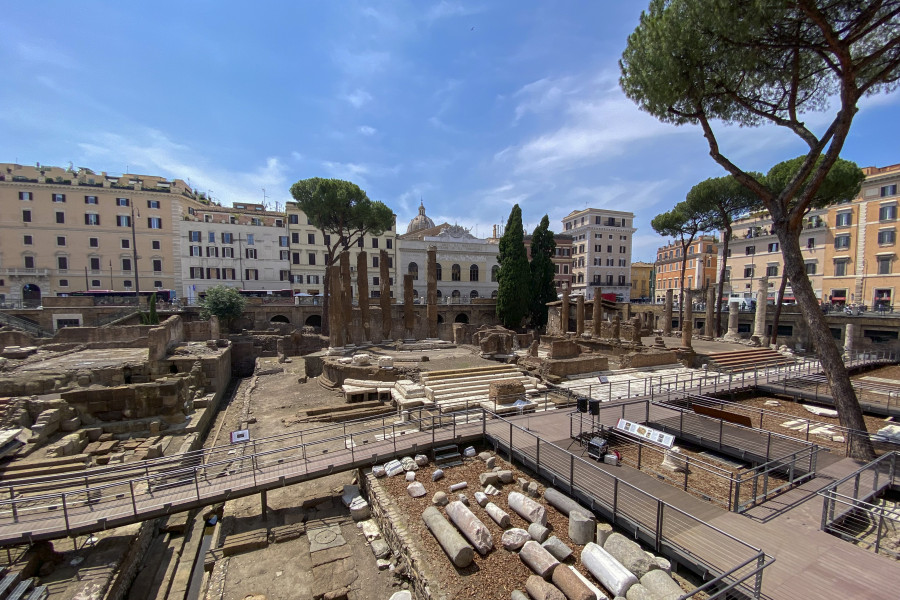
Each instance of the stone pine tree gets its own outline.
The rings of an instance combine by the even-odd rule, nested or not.
[[[756,193],[771,216],[794,295],[808,325],[809,334],[827,376],[842,427],[865,431],[866,425],[839,348],[835,344],[807,274],[798,235],[808,207],[841,153],[863,97],[895,90],[900,79],[900,3],[895,1],[823,0],[786,0],[779,2],[755,2],[751,0],[653,0],[630,36],[620,62],[622,89],[639,107],[664,122],[698,126],[707,142],[710,156],[745,187]],[[717,131],[729,123],[747,127],[773,125],[797,136],[808,150],[785,186],[776,192],[733,161],[719,143]],[[871,441],[863,436],[851,436],[850,453],[855,459],[870,460],[876,456]],[[808,118],[809,113],[826,113],[824,120]]]
[[[243,314],[246,300],[236,288],[219,285],[207,289],[205,296],[200,303],[201,308],[200,317],[206,320],[215,315],[226,328],[230,328],[232,322]]]
[[[340,255],[366,235],[378,236],[393,226],[394,214],[383,202],[370,200],[364,191],[351,182],[337,179],[310,178],[293,183],[290,190],[299,208],[307,217],[312,225],[322,231],[324,236],[329,236],[324,268],[322,332],[329,335],[329,307],[330,283],[327,275],[329,267],[337,263]]]
[[[498,317],[503,325],[509,328],[516,329],[521,327],[524,319],[528,316],[530,307],[530,293],[531,275],[525,247],[521,208],[516,204],[512,209],[503,235],[499,242],[498,262],[500,266],[498,276],[499,285],[496,308]]]
[[[548,316],[548,310],[547,303],[557,300],[557,293],[554,281],[554,266],[552,259],[555,253],[556,244],[554,238],[554,234],[549,228],[549,217],[545,215],[533,232],[531,242],[531,260],[530,264],[531,280],[531,307],[530,314],[532,327],[543,328],[547,324]]]

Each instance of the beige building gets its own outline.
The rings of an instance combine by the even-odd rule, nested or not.
[[[863,304],[872,308],[889,307],[894,304],[900,280],[900,269],[897,262],[897,240],[898,188],[900,184],[900,163],[885,167],[867,167],[863,169],[866,176],[859,196],[851,202],[830,207],[827,214],[828,226],[831,234],[824,254],[825,272],[822,285],[824,289],[823,298],[837,304]]]
[[[280,212],[266,211],[264,205],[236,202],[230,207],[211,205],[200,208],[190,207],[179,222],[181,245],[185,252],[181,262],[183,288],[178,294],[193,304],[207,288],[222,285],[247,290],[291,290],[290,247],[285,214]]]
[[[724,293],[725,299],[740,300],[755,298],[757,282],[762,277],[768,277],[768,298],[774,301],[777,295],[783,270],[784,263],[779,240],[772,227],[772,221],[766,210],[735,221],[732,228],[733,236],[729,246]],[[825,271],[825,255],[830,236],[826,220],[827,210],[812,210],[806,216],[800,236],[800,243],[808,276],[817,297],[823,298],[823,275]],[[794,302],[793,293],[789,282],[785,290],[784,302]]]
[[[294,292],[316,296],[324,293],[324,281],[328,250],[333,241],[331,235],[325,234],[310,223],[307,217],[298,207],[296,202],[286,202],[287,229],[289,237],[290,263],[290,275]],[[378,236],[367,235],[358,240],[349,250],[353,285],[353,297],[356,298],[356,274],[357,256],[360,251],[366,251],[368,256],[367,262],[370,297],[378,297],[380,293],[380,250],[385,249],[389,254],[390,283],[392,287],[392,295],[396,297],[400,289],[396,284],[397,245],[396,222],[391,228]]]
[[[685,265],[684,282],[685,288],[689,290],[698,289],[705,289],[717,282],[718,266],[718,244],[716,238],[710,235],[699,235],[686,248],[687,258]],[[674,242],[657,250],[657,260],[655,264],[655,285],[656,303],[664,302],[667,289],[673,289],[675,299],[679,298],[680,294],[682,259],[682,248],[680,243]]]
[[[643,262],[634,262],[631,266],[631,301],[642,301],[651,302],[653,298],[654,282],[654,264]]]
[[[614,293],[620,301],[629,301],[631,292],[631,260],[633,235],[636,230],[633,226],[634,214],[629,212],[589,208],[571,212],[562,221],[564,234],[572,235],[572,291],[576,294],[584,294],[586,299],[593,299],[596,287],[602,287],[602,293]]]
[[[144,175],[127,174],[116,176],[84,169],[0,164],[0,300],[8,305],[39,304],[42,296],[52,296],[86,290],[138,290],[171,289],[180,294],[182,289],[181,244],[178,225],[189,209],[200,209],[209,204],[183,181]]]

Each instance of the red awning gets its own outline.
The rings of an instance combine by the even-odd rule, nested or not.
[[[836,297],[836,296],[831,298],[832,301],[845,301],[846,299],[846,297]]]

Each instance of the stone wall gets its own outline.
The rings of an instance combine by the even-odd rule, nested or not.
[[[419,600],[450,600],[446,593],[435,587],[438,580],[431,567],[431,558],[417,543],[414,536],[407,529],[408,515],[399,509],[374,476],[370,473],[364,475],[360,473],[359,479],[372,507],[372,517],[379,526],[383,539],[387,542],[394,554],[399,556],[407,565],[407,576],[413,597]],[[441,554],[438,560],[449,560],[445,555]]]
[[[17,330],[5,330],[0,332],[0,352],[7,346],[33,346],[37,345],[35,338],[28,334]]]
[[[632,352],[625,354],[620,357],[620,368],[633,368],[671,364],[677,364],[677,357],[675,352],[670,352],[664,351],[662,352]]]
[[[116,343],[120,347],[138,347],[146,344],[149,333],[154,326],[135,325],[134,326],[100,327],[66,327],[57,331],[52,340],[46,343],[68,343],[89,344],[98,343],[102,344],[109,343]]]
[[[157,361],[165,359],[169,346],[174,343],[184,341],[184,330],[182,318],[176,315],[165,320],[160,326],[152,327],[148,333],[148,337],[149,357],[150,361]]]
[[[209,320],[197,321],[183,321],[184,337],[185,341],[202,341],[218,339],[220,336],[220,329],[218,317],[211,316]]]

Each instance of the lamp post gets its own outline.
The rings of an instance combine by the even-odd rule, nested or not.
[[[140,291],[138,265],[138,254],[136,242],[135,213],[134,203],[132,201],[131,212],[131,229],[132,239],[133,261],[133,268],[135,279],[135,288],[138,308],[140,308]],[[138,219],[140,217],[139,210],[137,214]]]

